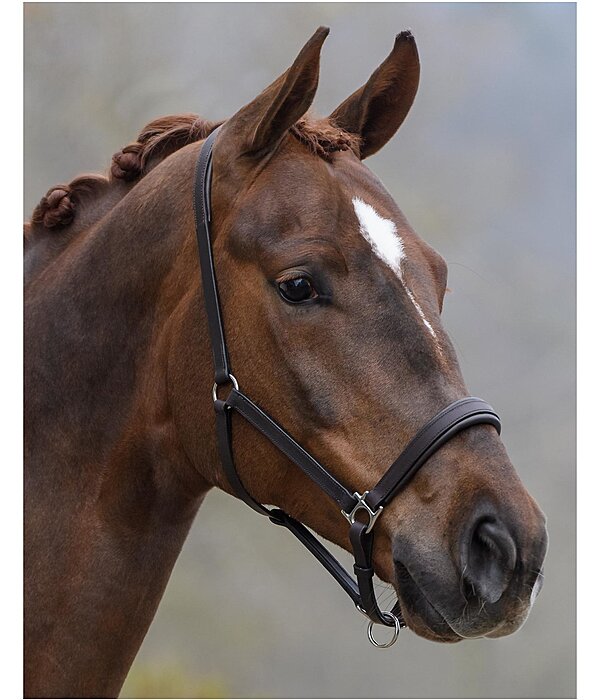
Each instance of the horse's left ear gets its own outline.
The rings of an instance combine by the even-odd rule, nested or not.
[[[415,41],[411,31],[405,31],[397,35],[394,46],[390,54],[371,76],[365,85],[360,88],[348,98],[331,114],[330,118],[337,126],[361,138],[360,157],[364,159],[379,150],[394,134],[403,122],[411,107],[418,88],[420,69],[419,59]]]

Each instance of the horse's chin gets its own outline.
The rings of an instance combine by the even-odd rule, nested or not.
[[[425,602],[423,606],[424,610],[416,611],[413,607],[412,611],[405,607],[402,607],[402,616],[408,628],[419,636],[428,640],[440,643],[456,643],[464,639],[453,630],[439,613],[432,608],[428,602]]]
[[[440,643],[455,643],[463,640],[463,638],[455,633],[445,621],[441,617],[432,625],[430,621],[426,620],[425,616],[420,616],[414,612],[410,613],[403,611],[403,617],[409,629],[419,636],[428,640]]]
[[[441,643],[455,643],[460,641],[464,638],[455,632],[450,626],[445,619],[429,601],[404,567],[397,563],[397,581],[395,585],[403,618],[408,628],[419,636],[429,640]]]
[[[394,587],[398,596],[398,604],[402,617],[408,628],[419,636],[432,641],[443,643],[455,643],[466,639],[491,638],[500,638],[514,633],[522,626],[527,618],[532,604],[542,584],[536,584],[530,604],[521,606],[497,626],[488,630],[473,630],[472,635],[466,630],[456,631],[430,601],[403,565],[396,561],[396,574],[397,580]]]

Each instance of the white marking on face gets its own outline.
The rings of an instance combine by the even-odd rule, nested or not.
[[[402,272],[401,263],[405,256],[403,240],[398,234],[396,226],[394,222],[379,215],[372,206],[366,203],[358,197],[354,197],[352,201],[360,226],[360,231],[364,238],[368,241],[376,255],[388,265],[398,276],[402,280]]]
[[[399,278],[406,292],[417,311],[423,323],[435,341],[437,350],[441,354],[441,348],[438,337],[412,292],[407,285],[403,277],[402,263],[406,256],[403,240],[398,233],[394,222],[383,217],[371,206],[358,197],[354,197],[352,201],[360,226],[360,233],[367,241],[377,256],[390,267]]]
[[[437,336],[433,328],[430,323],[426,318],[422,309],[416,300],[412,292],[406,285],[403,280],[404,287],[409,297],[413,303],[417,310],[424,324],[431,334],[437,341]]]

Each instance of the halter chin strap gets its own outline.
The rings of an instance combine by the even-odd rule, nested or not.
[[[202,146],[196,168],[194,191],[194,212],[205,307],[207,315],[215,372],[213,399],[216,416],[218,447],[224,471],[236,495],[256,511],[290,530],[338,582],[356,606],[369,620],[369,639],[375,646],[388,647],[396,640],[400,628],[404,626],[398,602],[391,611],[381,611],[376,600],[373,584],[372,550],[374,538],[373,527],[384,508],[409,481],[429,457],[460,431],[477,424],[490,424],[500,433],[500,419],[487,403],[475,397],[462,398],[448,406],[430,420],[414,437],[375,486],[362,494],[348,490],[264,411],[241,391],[230,367],[221,314],[211,243],[211,202],[212,148],[219,129],[211,133]],[[268,508],[255,500],[244,487],[235,466],[232,450],[232,415],[234,411],[240,415],[283,453],[336,502],[350,526],[350,538],[355,560],[354,568],[355,580],[313,534],[301,523],[277,508]],[[373,623],[395,628],[392,640],[384,645],[376,642],[372,634]],[[229,388],[224,399],[219,398],[219,389],[222,394]]]

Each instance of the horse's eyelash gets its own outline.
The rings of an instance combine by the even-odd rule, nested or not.
[[[309,279],[314,284],[314,279],[312,275],[307,271],[302,269],[295,269],[283,273],[275,279],[275,283],[277,284],[295,279],[299,277],[305,277]]]

